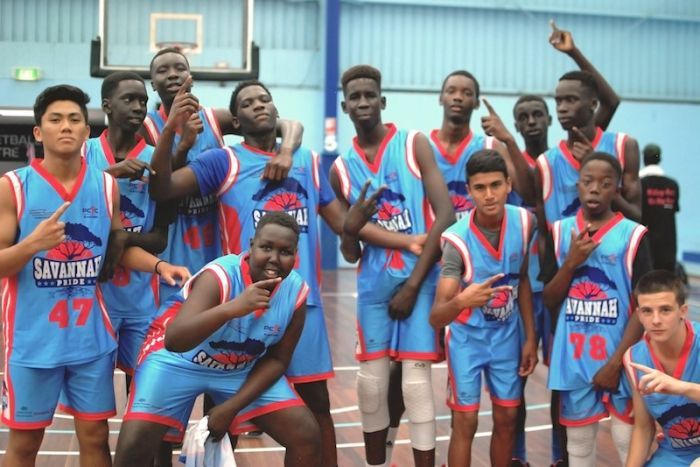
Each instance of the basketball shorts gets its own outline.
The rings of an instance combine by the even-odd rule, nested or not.
[[[308,305],[303,329],[286,373],[287,379],[293,384],[325,380],[332,378],[334,374],[330,348],[322,306]]]
[[[617,393],[610,393],[606,391],[598,391],[591,385],[573,390],[560,390],[560,423],[564,426],[583,426],[597,422],[610,414],[627,423],[633,423],[632,408],[632,400],[629,388],[625,381],[626,379],[623,374]]]
[[[9,428],[30,430],[43,428],[51,424],[56,407],[78,419],[92,421],[108,419],[116,414],[115,405],[113,377],[114,369],[114,351],[88,362],[51,368],[31,368],[11,363],[7,363],[2,388],[2,420]]]
[[[454,411],[475,411],[479,409],[481,390],[481,378],[483,372],[493,404],[508,407],[519,407],[522,393],[522,382],[518,374],[520,363],[521,350],[520,323],[514,319],[509,325],[496,327],[478,328],[453,322],[448,328],[446,336],[446,347],[448,370],[448,390],[447,405]]]
[[[148,318],[111,318],[112,325],[118,337],[118,345],[116,365],[126,373],[130,375],[133,375],[139,353],[144,340],[152,320]]]
[[[182,440],[195,400],[200,394],[205,393],[212,397],[216,406],[234,395],[245,382],[250,371],[236,372],[216,370],[198,366],[166,351],[158,351],[149,355],[136,370],[124,420],[143,420],[165,425],[170,428],[165,437],[166,441],[178,442]],[[238,434],[256,429],[249,420],[275,411],[296,406],[304,406],[303,402],[292,388],[286,377],[282,377],[264,392],[252,403],[239,412],[233,421],[229,430],[231,434]]]

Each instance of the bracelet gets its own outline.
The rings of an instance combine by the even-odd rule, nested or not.
[[[160,259],[162,260],[157,261],[157,262],[154,267],[154,270],[156,274],[160,275],[159,271],[158,270],[158,266],[162,263],[167,261]]]

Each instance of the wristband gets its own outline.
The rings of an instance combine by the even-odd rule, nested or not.
[[[156,274],[160,275],[158,268],[158,266],[162,263],[167,261],[160,259],[162,260],[157,261],[157,262],[154,267],[154,270]]]

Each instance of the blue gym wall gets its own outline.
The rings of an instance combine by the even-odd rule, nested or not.
[[[370,63],[382,69],[388,102],[385,120],[426,131],[439,126],[441,115],[436,93],[445,74],[459,68],[469,69],[479,78],[484,96],[488,96],[507,124],[512,126],[511,109],[516,97],[523,92],[551,95],[559,75],[576,67],[570,59],[548,46],[549,18],[553,18],[561,28],[572,30],[576,43],[605,76],[623,100],[610,128],[635,136],[642,147],[653,140],[663,147],[664,168],[680,182],[682,194],[679,228],[680,250],[700,251],[700,205],[692,201],[700,197],[700,169],[695,148],[688,144],[700,129],[700,63],[697,50],[700,45],[700,2],[693,0],[586,0],[520,0],[512,3],[499,0],[341,0],[340,69],[359,63]],[[98,107],[100,80],[89,77],[89,42],[97,33],[98,0],[1,0],[0,11],[0,106],[30,106],[42,87],[67,81],[86,89]],[[260,47],[261,80],[270,85],[281,114],[301,121],[305,127],[305,143],[320,150],[323,142],[324,1],[286,0],[255,0],[255,40]],[[206,106],[226,106],[233,84],[197,83],[194,90]],[[15,82],[10,75],[12,66],[39,66],[45,78],[35,83]],[[346,150],[353,133],[349,120],[340,114],[338,125],[339,150]],[[120,12],[126,21],[139,11],[139,1],[123,0]],[[221,8],[224,0],[203,0],[186,2],[202,10]],[[555,120],[550,133],[550,145],[563,136]],[[471,126],[477,128],[483,108],[475,113]]]

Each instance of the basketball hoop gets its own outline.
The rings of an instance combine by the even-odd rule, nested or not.
[[[172,48],[180,52],[186,56],[192,53],[196,53],[198,48],[198,44],[194,42],[187,42],[167,41],[162,42],[156,42],[155,46],[160,50],[167,48]]]

